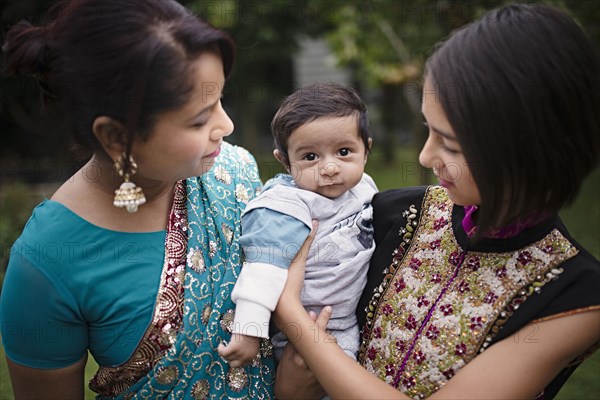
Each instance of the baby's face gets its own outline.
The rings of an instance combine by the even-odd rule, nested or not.
[[[294,130],[288,140],[288,156],[290,164],[289,171],[298,187],[314,192],[329,198],[336,198],[356,185],[361,180],[367,158],[366,148],[358,132],[358,124],[356,115],[351,115],[344,117],[322,117],[301,126]]]

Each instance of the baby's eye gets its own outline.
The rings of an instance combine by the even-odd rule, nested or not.
[[[347,148],[343,148],[339,150],[339,154],[342,156],[348,156],[350,154],[350,150]]]
[[[308,153],[302,158],[308,161],[312,161],[316,160],[317,156],[315,153]]]

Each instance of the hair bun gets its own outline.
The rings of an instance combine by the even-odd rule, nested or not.
[[[48,70],[48,66],[45,61],[45,56],[47,40],[46,36],[47,32],[46,28],[42,26],[34,26],[27,21],[23,20],[16,24],[8,31],[5,42],[2,49],[5,54],[6,60],[7,72],[11,74],[20,75],[33,76],[38,78]]]

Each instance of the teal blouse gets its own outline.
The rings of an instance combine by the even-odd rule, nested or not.
[[[130,357],[151,321],[163,263],[166,231],[143,233],[129,233],[108,230],[89,223],[58,202],[46,200],[35,208],[21,236],[13,245],[0,299],[0,318],[3,346],[8,357],[16,363],[35,368],[59,368],[68,366],[80,360],[89,348],[95,360],[102,366],[120,365]]]

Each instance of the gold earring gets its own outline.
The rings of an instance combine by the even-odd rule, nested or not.
[[[113,205],[119,208],[125,207],[129,213],[134,213],[137,211],[139,206],[145,203],[146,199],[141,187],[136,186],[130,179],[137,171],[138,166],[130,154],[128,158],[124,152],[116,161],[114,164],[115,169],[119,176],[123,177],[124,181],[119,188],[115,190]],[[127,167],[125,167],[125,160],[127,157]]]

